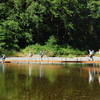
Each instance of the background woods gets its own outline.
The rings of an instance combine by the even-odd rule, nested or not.
[[[28,45],[32,45],[37,43],[41,45],[45,45],[50,37],[50,36],[54,36],[56,40],[56,44],[61,46],[64,45],[69,45],[73,47],[73,48],[77,48],[81,50],[94,49],[96,50],[100,48],[100,1],[98,0],[0,0],[0,49],[13,50],[19,50],[24,48],[28,46]]]

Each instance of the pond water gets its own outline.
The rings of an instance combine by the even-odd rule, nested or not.
[[[87,64],[68,64],[64,65],[42,64],[12,64],[8,63],[10,64],[0,64],[0,100],[100,100],[100,69],[99,65]]]

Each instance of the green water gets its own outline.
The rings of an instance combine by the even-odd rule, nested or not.
[[[100,73],[99,72],[99,67],[94,65],[88,65],[82,64],[84,65],[79,64],[73,65],[74,64],[64,65],[60,65],[34,64],[0,64],[0,100],[100,100],[100,82],[99,77]],[[98,68],[98,69],[95,70],[95,68]]]

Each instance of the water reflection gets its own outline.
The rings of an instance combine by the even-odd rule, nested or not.
[[[44,74],[44,71],[42,63],[39,68],[39,74],[40,78],[42,78]],[[32,74],[35,74],[31,72],[33,71],[31,70],[35,70],[32,68],[32,64],[28,64],[29,68],[29,75],[31,78]]]
[[[32,74],[32,66],[33,65],[29,64],[29,76],[33,75]]]
[[[90,64],[86,67],[83,67],[83,71],[84,70],[88,72],[88,79],[90,84],[94,82],[95,82],[96,79],[100,85],[100,66],[98,65],[93,65],[93,63],[91,67]]]
[[[41,79],[44,75],[44,71],[42,63],[40,66],[40,77]]]
[[[91,71],[89,68],[89,83],[93,82],[94,81],[95,71]]]
[[[3,62],[0,66],[0,72],[4,73],[5,71],[5,64]]]
[[[98,75],[96,71],[90,69],[92,68],[88,67],[84,67],[84,65],[58,65],[34,64],[6,64],[3,66],[1,63],[0,68],[0,100],[99,100],[100,98],[100,94],[99,96],[100,90],[100,89],[97,85],[97,83],[93,84],[93,87],[90,87],[87,80],[89,75],[89,77],[92,77],[88,80],[90,80],[90,84],[97,80],[95,80],[95,78],[92,80],[93,77],[97,77]],[[98,79],[100,82],[100,77]],[[88,71],[87,68],[90,68]],[[82,67],[77,67],[80,66]],[[4,69],[2,68],[4,67]]]

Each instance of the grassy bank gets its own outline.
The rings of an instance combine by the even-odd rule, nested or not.
[[[70,46],[66,46],[52,45],[42,45],[44,46],[37,44],[33,45],[31,45],[27,47],[26,48],[19,51],[19,52],[11,50],[12,51],[5,51],[5,54],[8,56],[28,56],[29,52],[32,52],[33,55],[39,55],[41,51],[44,51],[44,55],[51,57],[68,57],[83,56],[87,54],[87,52],[85,51],[81,51],[77,49],[75,49]]]
[[[23,54],[27,54],[30,50],[33,54],[40,54],[40,51],[44,51],[44,54],[47,56],[54,57],[58,56],[59,57],[68,57],[81,56],[85,55],[87,53],[85,51],[81,51],[77,49],[73,49],[73,48],[69,46],[65,46],[53,45],[46,45],[42,46],[37,44],[36,45],[32,45],[27,47],[23,50],[22,49]]]

